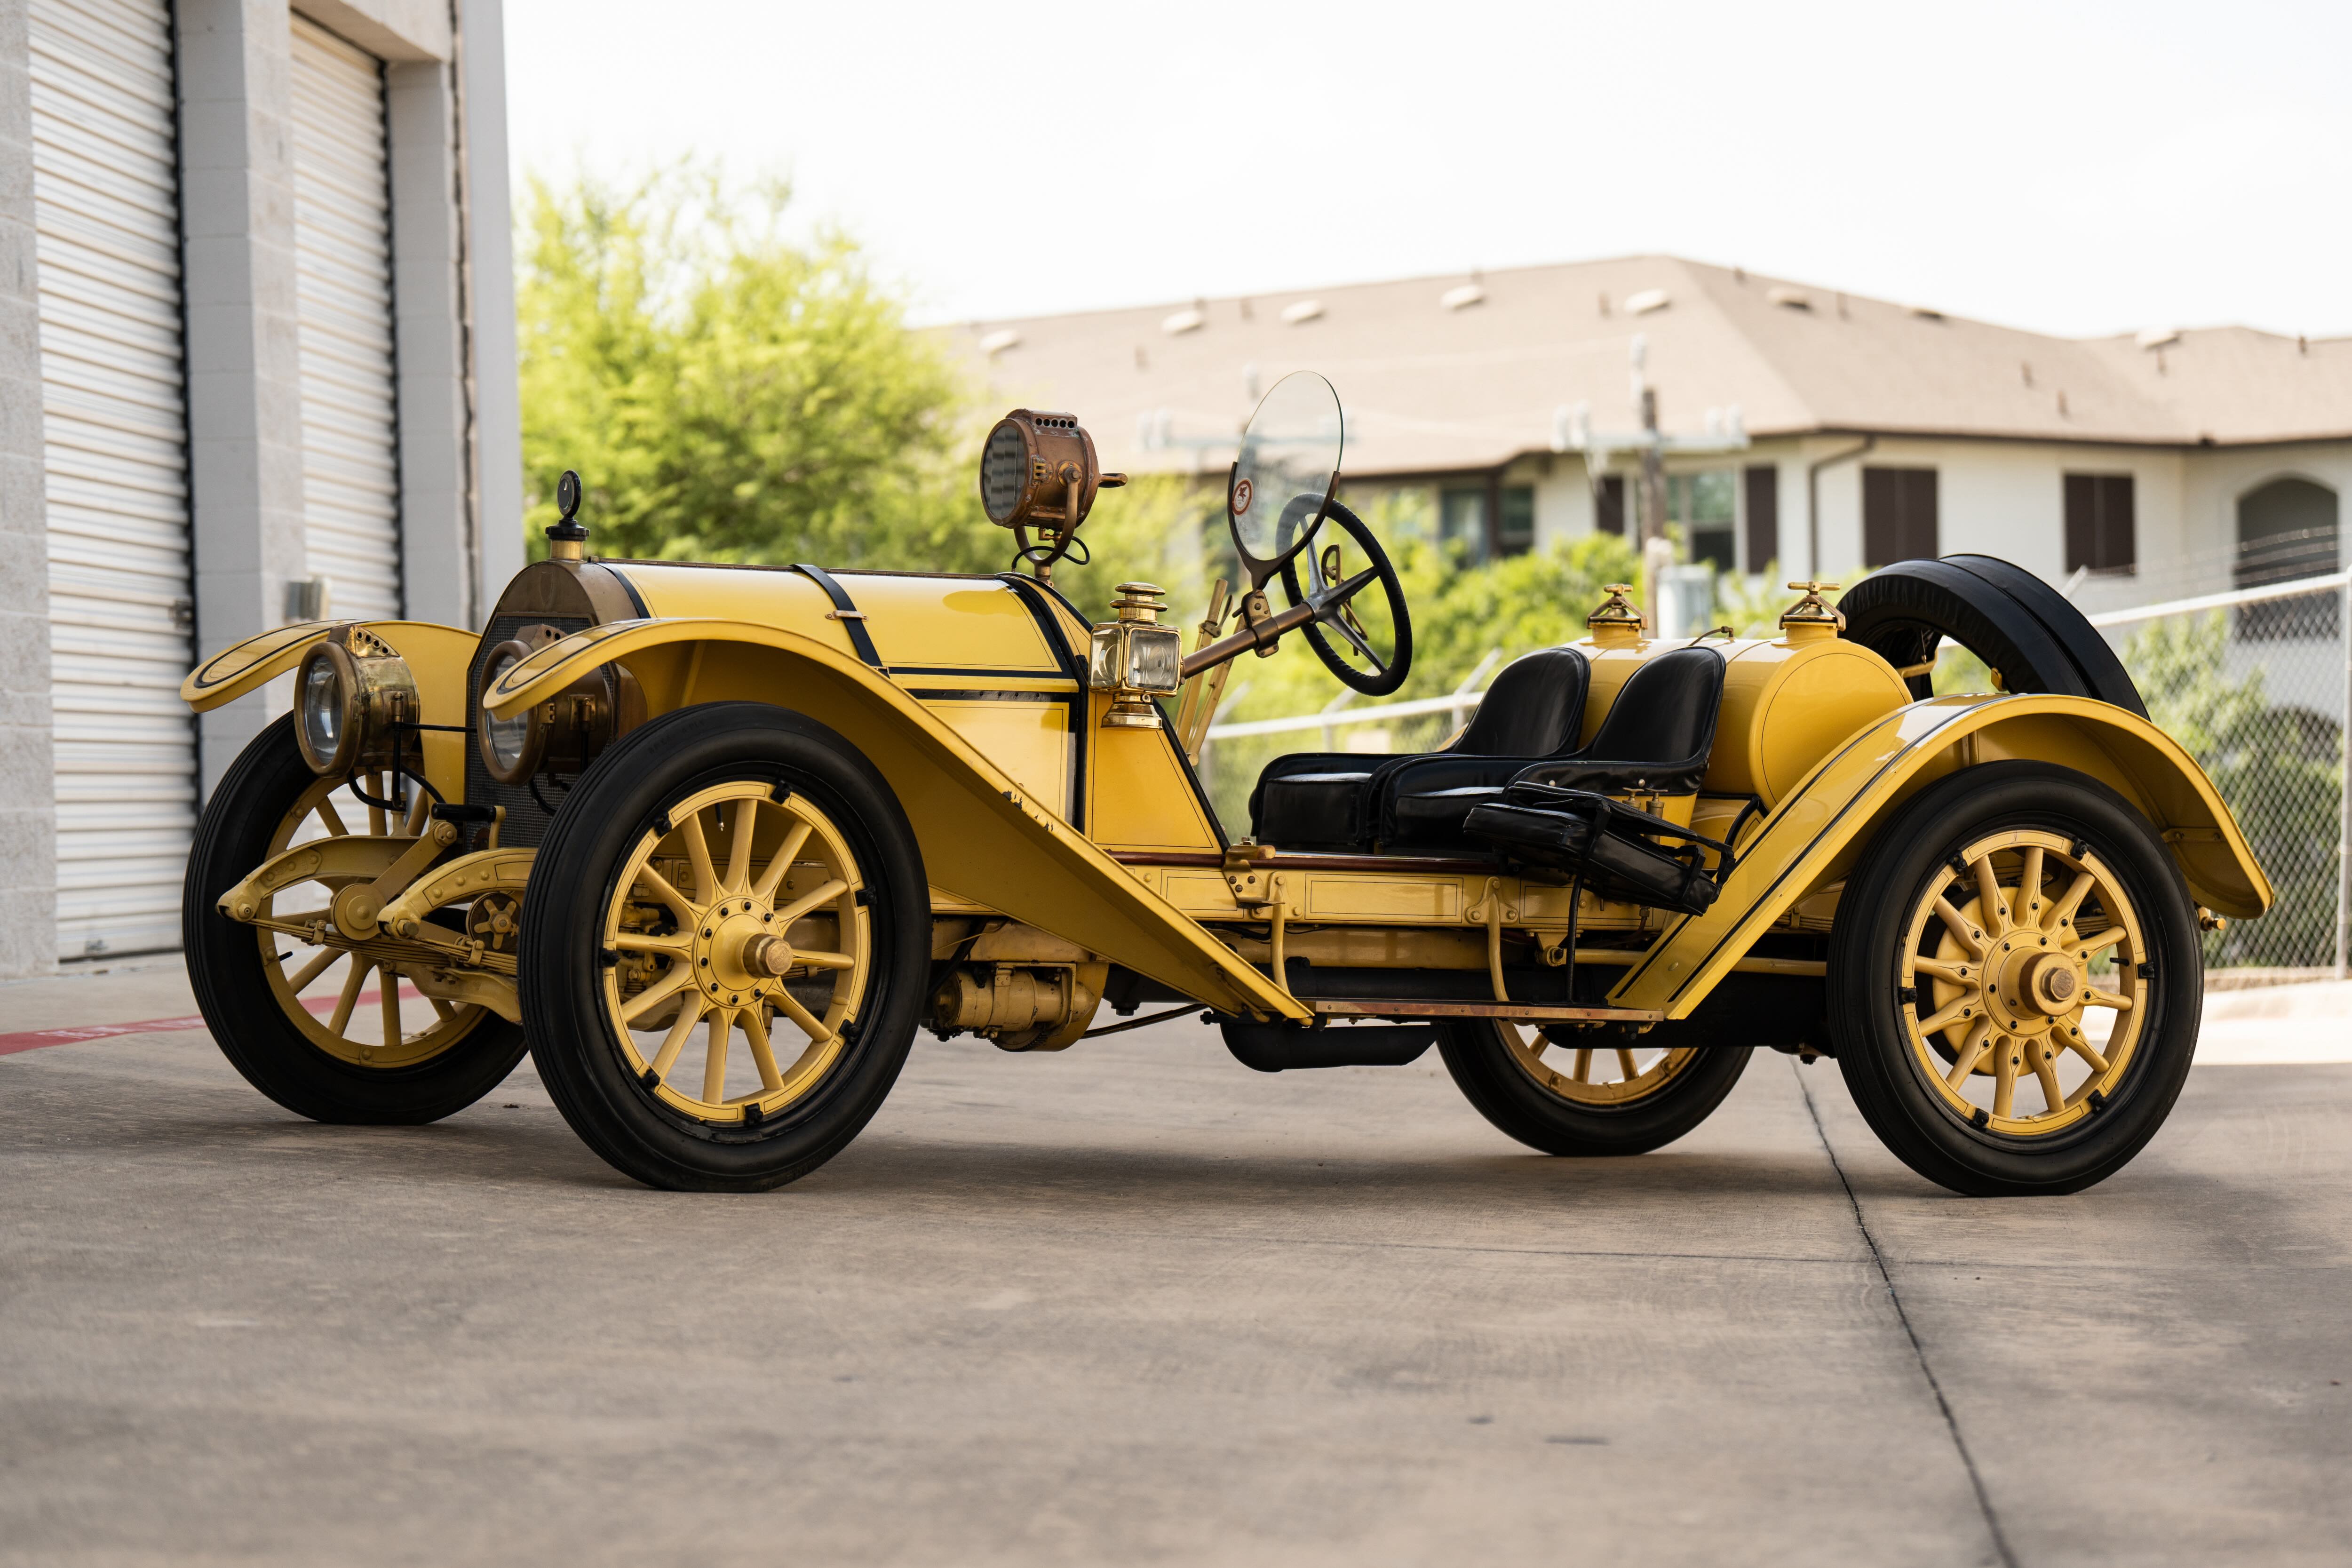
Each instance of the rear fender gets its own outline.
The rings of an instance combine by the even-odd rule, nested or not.
[[[842,733],[888,779],[918,837],[931,884],[1076,943],[1224,1012],[1307,1019],[1309,1012],[1139,881],[883,675],[843,651],[800,633],[745,621],[699,617],[646,619],[599,625],[549,645],[507,670],[483,695],[485,712],[499,718],[523,710],[606,663],[624,660],[644,691],[649,714],[716,700],[748,700],[787,707]]]
[[[1612,1005],[1664,1010],[1669,1018],[1685,1017],[1770,925],[1807,895],[1843,880],[1892,814],[1917,791],[1959,769],[1998,761],[2033,760],[2074,769],[2109,785],[2143,814],[2162,837],[2199,904],[2245,919],[2267,910],[2274,894],[2228,807],[2197,763],[2162,730],[2120,708],[2088,699],[2046,694],[1935,699],[1911,705],[1868,727],[1824,760],[1767,818],[1725,881],[1719,900],[1705,915],[1679,919],[1611,991]]]

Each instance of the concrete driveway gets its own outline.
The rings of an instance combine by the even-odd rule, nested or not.
[[[1521,1152],[1472,1113],[1437,1065],[1261,1077],[1237,1066],[1206,1029],[1176,1024],[1037,1058],[924,1038],[892,1100],[859,1143],[809,1181],[758,1198],[656,1194],[619,1179],[571,1136],[527,1068],[481,1106],[428,1130],[335,1130],[291,1119],[246,1087],[199,1028],[22,1049],[0,1072],[0,1562],[839,1563],[2344,1563],[2352,1546],[2352,1065],[2202,1065],[2165,1133],[2118,1179],[2066,1200],[1964,1202],[1923,1184],[1884,1153],[1853,1110],[1833,1066],[1760,1054],[1723,1110],[1679,1146],[1626,1163],[1565,1163]],[[194,1012],[180,976],[165,971],[0,986],[0,1031],[156,1019]]]

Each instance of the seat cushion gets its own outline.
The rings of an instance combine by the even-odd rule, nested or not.
[[[1341,851],[1358,847],[1365,833],[1363,805],[1372,775],[1370,767],[1288,773],[1263,779],[1256,793],[1252,828],[1258,842],[1286,848]]]
[[[1379,847],[1384,853],[1452,853],[1485,856],[1494,853],[1491,845],[1468,838],[1464,832],[1465,820],[1475,807],[1502,800],[1507,778],[1489,784],[1474,783],[1447,788],[1408,789],[1386,796]]]

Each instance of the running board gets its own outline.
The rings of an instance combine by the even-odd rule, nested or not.
[[[1302,999],[1318,1016],[1343,1017],[1375,1017],[1489,1018],[1533,1023],[1570,1022],[1653,1024],[1664,1021],[1664,1012],[1657,1010],[1510,1003],[1408,1000]]]

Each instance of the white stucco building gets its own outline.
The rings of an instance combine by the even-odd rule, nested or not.
[[[2074,596],[2093,609],[2336,568],[2340,498],[2352,489],[2352,340],[2305,341],[2232,327],[2069,341],[1664,256],[942,328],[1003,402],[1072,410],[1085,419],[1112,468],[1221,473],[1258,394],[1292,369],[1319,369],[1338,386],[1348,413],[1346,470],[1353,498],[1390,494],[1475,555],[1537,548],[1600,528],[1622,529],[1630,452],[1588,474],[1579,437],[1638,429],[1630,364],[1636,337],[1669,435],[1742,428],[1746,449],[1670,458],[1670,511],[1692,551],[1731,571],[1843,578],[1864,564],[1972,549],[2008,557],[2057,583],[2087,567]]]
[[[321,611],[473,624],[521,560],[520,478],[500,0],[0,0],[0,976],[179,945],[179,886],[201,794],[268,718],[260,694],[194,721],[175,695],[194,653]]]

